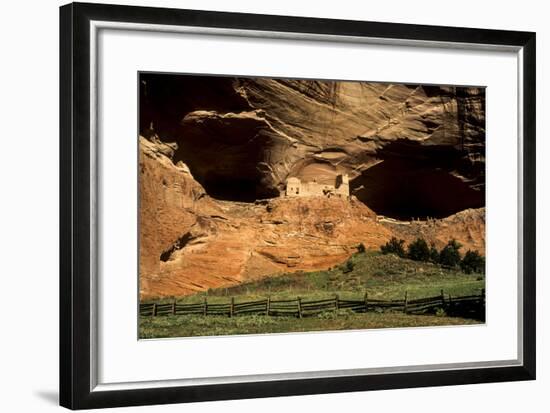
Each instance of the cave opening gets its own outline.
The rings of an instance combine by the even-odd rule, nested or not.
[[[271,198],[279,196],[279,192],[273,188],[263,186],[261,177],[247,177],[226,175],[214,174],[210,174],[205,177],[197,178],[209,196],[219,200],[253,203],[257,200]]]
[[[388,159],[366,170],[359,176],[350,182],[351,193],[378,214],[392,218],[406,221],[415,219],[440,218],[446,217],[468,208],[478,208],[485,206],[485,194],[483,189],[477,190],[472,188],[464,181],[441,168],[437,168],[418,161],[409,161],[401,159]]]
[[[153,73],[141,73],[140,78],[140,131],[145,137],[153,131],[163,142],[175,142],[177,146],[172,159],[173,163],[183,162],[188,166],[193,176],[204,188],[208,195],[216,199],[241,202],[252,202],[256,200],[279,196],[279,191],[268,177],[269,173],[261,168],[274,146],[273,139],[265,133],[266,121],[255,113],[245,98],[236,92],[234,85],[237,78],[210,76],[169,76]]]
[[[140,95],[139,99],[140,109],[139,113],[140,133],[145,134],[152,125],[156,133],[164,140],[168,140],[178,134],[180,127],[180,122],[183,115],[196,110],[214,110],[222,112],[239,112],[250,109],[246,99],[234,92],[233,85],[235,78],[230,77],[208,76],[167,75],[162,73],[140,73]]]
[[[220,142],[218,134],[203,133],[194,135],[188,129],[185,138],[178,141],[178,147],[174,155],[174,163],[181,161],[187,164],[193,176],[203,187],[208,195],[219,200],[253,203],[257,200],[271,198],[279,196],[279,191],[261,168],[265,156],[266,144],[265,140],[260,137],[248,140],[241,144],[234,144],[230,142]]]

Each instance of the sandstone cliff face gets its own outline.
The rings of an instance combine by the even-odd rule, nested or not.
[[[467,209],[458,213],[442,219],[432,219],[425,221],[399,221],[383,218],[379,218],[379,222],[392,232],[396,237],[410,242],[419,237],[423,238],[434,244],[439,249],[443,248],[451,238],[457,239],[463,246],[461,250],[462,255],[468,250],[476,250],[485,256],[485,208],[479,208],[477,209]]]
[[[485,91],[481,88],[469,88],[372,83],[142,74],[140,80],[140,264],[140,293],[142,297],[181,295],[285,272],[324,269],[342,262],[353,253],[360,241],[368,248],[377,248],[394,236],[410,242],[419,235],[441,247],[451,238],[456,238],[468,249],[485,250]],[[279,198],[289,177],[297,177],[306,182],[314,179],[321,184],[332,184],[338,174],[348,174],[352,198]]]
[[[249,202],[259,199],[277,197],[289,176],[332,182],[337,174],[347,173],[350,177],[352,190],[358,199],[380,214],[402,219],[448,216],[464,209],[484,207],[485,132],[484,89],[355,82],[324,82],[301,80],[229,78],[198,76],[163,77],[158,75],[149,75],[143,79],[142,98],[144,109],[141,114],[142,131],[146,134],[151,122],[162,141],[178,143],[173,159],[188,165],[196,179],[210,195],[217,199]]]
[[[252,204],[217,200],[208,196],[200,184],[196,182],[184,164],[174,165],[168,157],[161,153],[163,144],[140,137],[140,289],[142,297],[186,294],[224,285],[229,285],[263,276],[292,271],[326,268],[340,263],[353,252],[360,241],[373,248],[388,238],[390,232],[376,222],[376,215],[362,203],[356,200],[319,198],[270,199]]]
[[[150,140],[140,137],[140,294],[142,298],[183,295],[280,273],[328,268],[341,263],[354,252],[361,241],[367,248],[377,248],[395,235],[410,241],[420,235],[440,246],[447,240],[446,235],[455,236],[469,248],[483,249],[484,219],[483,211],[470,211],[442,220],[414,223],[400,223],[393,220],[381,219],[363,203],[353,197],[349,200],[337,198],[274,198],[251,203],[217,200],[209,196],[184,163],[174,164],[171,159],[174,149],[154,138]]]

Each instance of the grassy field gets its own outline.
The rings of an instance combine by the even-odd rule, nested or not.
[[[256,334],[319,331],[329,331],[351,329],[367,329],[395,327],[408,327],[479,324],[476,320],[453,317],[422,315],[414,315],[399,313],[369,313],[359,314],[343,310],[335,312],[322,313],[317,316],[298,319],[294,317],[273,317],[252,315],[229,318],[225,316],[178,316],[142,317],[140,321],[140,338],[155,338],[232,335],[239,334]]]
[[[273,300],[282,299],[293,299],[299,296],[304,300],[313,300],[333,297],[337,293],[341,299],[357,299],[367,292],[370,299],[402,299],[406,291],[409,299],[436,296],[443,290],[446,295],[459,296],[479,294],[485,286],[485,278],[478,274],[468,275],[456,270],[444,269],[437,265],[400,258],[392,254],[384,255],[376,251],[355,254],[351,259],[353,268],[350,272],[344,264],[322,271],[296,273],[274,276],[228,288],[213,289],[203,293],[182,297],[168,297],[143,302],[168,302],[189,303],[202,302],[206,295],[209,303],[227,303],[233,296],[236,303],[269,297]],[[191,316],[140,317],[140,338],[214,335],[243,334],[329,330],[427,326],[479,323],[479,321],[453,317],[403,314],[399,313],[372,313],[358,314],[342,310],[300,319],[289,317],[271,317],[254,315],[233,317],[213,316]]]

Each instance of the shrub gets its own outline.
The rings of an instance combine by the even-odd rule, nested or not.
[[[436,264],[439,263],[440,258],[439,253],[439,252],[435,246],[432,242],[429,253],[430,258],[429,259],[431,262]]]
[[[446,311],[444,308],[438,307],[435,312],[435,315],[438,317],[443,317],[447,316]]]
[[[343,270],[341,270],[345,273],[349,273],[349,272],[353,271],[353,270],[355,266],[354,262],[350,259],[349,259],[346,263]]]
[[[362,243],[360,243],[357,247],[358,254],[359,253],[365,253],[366,249],[365,245]]]
[[[474,251],[468,250],[464,256],[460,264],[462,271],[468,274],[475,273],[484,273],[485,267],[485,261],[484,257],[479,254],[478,251]]]
[[[430,250],[426,241],[422,238],[418,238],[408,246],[407,257],[413,260],[418,261],[429,261],[430,257]]]
[[[403,246],[404,246],[405,241],[401,239],[396,239],[398,238],[392,237],[390,241],[381,247],[381,252],[384,254],[394,253],[400,257],[405,257],[405,251]]]
[[[461,244],[456,241],[457,240],[452,239],[448,243],[441,251],[439,255],[439,263],[444,266],[455,267],[459,265],[461,261],[461,256],[459,250],[462,246]]]

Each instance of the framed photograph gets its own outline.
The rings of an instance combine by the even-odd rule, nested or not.
[[[60,405],[75,409],[341,392],[535,379],[535,33],[156,8],[73,3],[60,8],[60,250]]]

